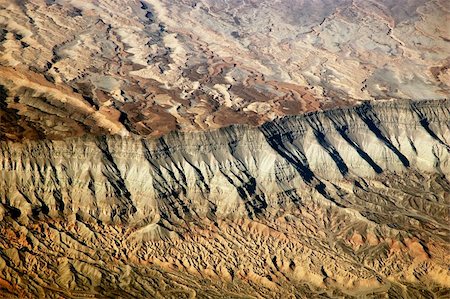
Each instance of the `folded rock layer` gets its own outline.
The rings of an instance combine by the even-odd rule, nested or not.
[[[450,100],[367,103],[354,107],[280,118],[258,127],[236,125],[208,132],[175,132],[157,139],[113,136],[88,136],[58,140],[25,140],[20,143],[6,141],[0,142],[0,290],[8,297],[44,297],[52,298],[125,297],[144,298],[197,297],[228,298],[234,297],[295,298],[350,297],[354,296],[431,298],[449,295],[450,275],[448,265],[450,182]]]

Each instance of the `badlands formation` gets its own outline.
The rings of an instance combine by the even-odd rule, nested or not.
[[[449,20],[450,2],[445,0],[353,0],[214,0],[146,1],[124,0],[0,0],[0,94],[8,98],[0,100],[1,125],[0,138],[13,140],[49,138],[58,139],[82,135],[86,133],[152,136],[160,136],[171,131],[193,131],[214,129],[234,124],[258,125],[281,116],[353,105],[365,100],[413,99],[446,99],[450,91],[450,37]]]
[[[450,4],[444,0],[309,0],[203,0],[199,1],[69,0],[0,0],[0,298],[447,298],[450,294],[450,180]]]

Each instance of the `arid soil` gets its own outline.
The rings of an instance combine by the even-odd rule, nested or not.
[[[449,254],[450,152],[450,100],[419,101],[409,101],[380,103],[280,119],[257,128],[240,125],[209,132],[173,133],[158,139],[113,136],[69,138],[61,141],[0,142],[0,219],[0,289],[6,298],[350,298],[446,298],[450,291]]]
[[[213,129],[234,124],[258,125],[280,116],[352,105],[364,100],[409,99],[419,100],[447,98],[450,90],[449,55],[450,51],[449,2],[442,0],[418,1],[315,0],[251,1],[165,1],[103,0],[89,1],[65,0],[51,1],[39,0],[25,1],[1,0],[0,5],[0,109],[2,139],[14,139],[47,137],[57,139],[86,133],[160,136],[174,130],[189,131]]]
[[[0,298],[431,298],[450,298],[450,2],[445,0],[153,0],[0,0]]]

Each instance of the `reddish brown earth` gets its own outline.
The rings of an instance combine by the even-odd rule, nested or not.
[[[450,1],[437,0],[0,0],[0,298],[427,298],[450,298],[450,214]]]
[[[441,0],[419,1],[329,1],[325,0],[303,1],[298,0],[270,1],[137,1],[99,0],[89,3],[74,0],[48,1],[41,0],[25,1],[2,0],[0,4],[0,74],[2,123],[0,133],[3,139],[38,138],[44,136],[54,139],[80,135],[84,133],[159,136],[174,130],[189,131],[214,129],[232,124],[258,125],[280,116],[353,105],[365,100],[436,99],[448,97],[450,77],[449,70],[449,12],[448,2]]]

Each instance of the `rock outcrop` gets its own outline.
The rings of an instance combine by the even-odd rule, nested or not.
[[[75,137],[85,133],[111,133],[124,135],[127,131],[144,136],[160,136],[172,131],[188,131],[209,130],[236,124],[258,125],[278,117],[353,105],[368,100],[413,99],[445,99],[450,93],[450,33],[448,29],[450,7],[447,0],[377,0],[280,0],[237,1],[221,0],[95,0],[92,4],[82,0],[0,0],[0,85],[8,95],[4,104],[0,91],[0,139],[18,139],[44,136],[51,138]],[[7,126],[3,125],[4,105],[9,109],[6,114],[14,113]]]
[[[93,297],[236,297],[244,295],[271,298],[287,298],[295,295],[308,297],[379,296],[426,298],[445,296],[450,290],[450,276],[448,265],[450,182],[450,100],[367,103],[354,107],[280,118],[259,127],[238,125],[207,132],[175,132],[157,139],[147,139],[135,136],[88,136],[58,140],[26,140],[19,143],[7,141],[0,142],[0,290],[9,296],[28,297],[38,296],[78,298]]]

